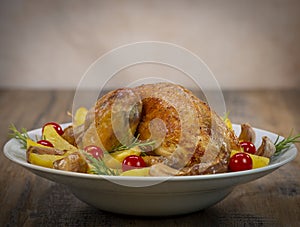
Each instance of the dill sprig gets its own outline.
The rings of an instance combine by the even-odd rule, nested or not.
[[[276,150],[274,154],[274,156],[277,156],[283,153],[289,149],[292,144],[296,143],[300,143],[300,134],[298,134],[294,136],[292,136],[292,130],[288,137],[280,141],[279,140],[280,137],[278,136],[274,143]]]
[[[109,152],[110,153],[117,151],[128,150],[132,148],[137,146],[141,148],[143,150],[148,150],[150,146],[151,150],[153,146],[154,146],[155,142],[154,140],[147,140],[144,142],[142,142],[139,138],[140,135],[138,133],[137,137],[133,137],[129,143],[128,144],[124,143],[118,146],[112,148]]]
[[[90,154],[84,151],[81,151],[81,152],[86,158],[88,160],[92,167],[91,172],[95,174],[102,175],[111,175],[115,176],[119,175],[119,172],[116,170],[110,168],[106,166],[106,165],[103,159],[94,157]]]
[[[27,139],[31,139],[28,134],[27,130],[25,128],[21,128],[20,132],[17,128],[16,128],[14,124],[11,124],[9,128],[9,129],[11,132],[9,134],[10,138],[14,138],[18,140],[21,144],[22,145],[21,147],[22,149],[26,149],[27,147]]]

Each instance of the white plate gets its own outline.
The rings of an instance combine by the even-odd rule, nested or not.
[[[270,173],[278,168],[294,159],[297,154],[297,150],[294,145],[282,155],[265,167],[246,171],[217,174],[193,176],[161,177],[136,177],[114,176],[104,176],[70,172],[41,167],[27,163],[25,150],[20,149],[20,145],[17,140],[11,139],[4,145],[4,153],[6,157],[28,169],[32,172],[40,176],[61,184],[68,186],[73,193],[81,200],[99,209],[117,213],[135,215],[158,216],[182,214],[192,212],[206,208],[222,200],[232,191],[235,186],[252,181]],[[255,129],[257,137],[267,136],[273,141],[277,138],[276,134],[259,129]],[[29,135],[34,139],[36,135],[40,136],[41,129],[29,131]],[[239,134],[240,125],[233,125],[237,134]],[[256,145],[261,144],[258,140]]]

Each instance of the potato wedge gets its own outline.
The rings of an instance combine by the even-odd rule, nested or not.
[[[123,176],[142,176],[140,177],[150,176],[149,171],[150,171],[150,167],[147,167],[143,168],[138,168],[129,170],[124,172],[119,175]]]
[[[141,149],[138,147],[133,147],[133,148],[126,150],[117,151],[110,154],[112,157],[120,162],[122,162],[126,157],[131,155],[135,155],[139,156],[141,153]]]
[[[233,130],[233,127],[231,121],[228,116],[230,114],[227,113],[223,118],[224,122],[229,129]]]
[[[58,155],[44,154],[40,154],[32,153],[32,152],[27,155],[27,161],[32,164],[41,166],[51,168],[53,168],[53,163],[58,160],[63,158],[65,156]]]
[[[121,169],[122,167],[122,162],[116,159],[109,154],[105,154],[103,158],[103,160],[106,166],[113,169]]]
[[[134,147],[132,148],[127,150],[123,150],[105,154],[103,159],[106,165],[110,168],[117,169],[121,169],[123,160],[128,156],[133,155],[137,155],[138,157],[141,153],[141,151],[139,147]]]
[[[85,107],[81,107],[77,109],[74,117],[73,123],[74,127],[81,125],[85,122],[86,116],[88,112],[88,111]]]
[[[70,152],[70,153],[75,152],[78,150],[75,146],[72,145],[56,132],[56,130],[50,125],[49,125],[44,128],[43,137],[47,138],[45,139],[47,140],[53,144],[54,148],[61,150],[66,150]]]
[[[34,147],[42,147],[47,148],[49,147],[40,144],[32,140],[27,138],[26,142],[27,146],[27,150],[30,149],[28,148],[33,146]]]
[[[33,141],[30,141],[29,144],[33,146],[31,146],[27,149],[26,153],[27,161],[32,164],[39,165],[44,167],[53,168],[53,162],[59,159],[61,159],[67,155],[67,152],[50,147],[48,147],[38,144]],[[39,146],[34,146],[36,143]]]

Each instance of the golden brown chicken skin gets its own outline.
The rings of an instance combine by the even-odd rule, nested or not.
[[[142,118],[137,130],[143,140],[149,138],[149,126],[152,119],[159,118],[165,123],[166,133],[164,140],[161,144],[155,151],[156,154],[171,158],[167,161],[170,166],[176,166],[180,161],[175,159],[181,159],[185,160],[184,167],[193,167],[184,169],[191,174],[200,174],[210,167],[215,166],[212,171],[221,172],[227,171],[227,164],[231,150],[240,148],[238,139],[235,135],[233,131],[229,129],[220,117],[204,102],[199,99],[191,92],[181,86],[169,83],[153,84],[143,85],[134,89],[141,95],[143,106]],[[172,155],[175,150],[179,151],[176,155]],[[201,168],[194,166],[202,163]],[[179,144],[180,148],[177,147],[180,140],[184,140]],[[185,129],[182,128],[183,123],[185,123]],[[202,166],[208,166],[203,170]],[[166,100],[171,100],[171,102],[165,101]]]
[[[131,134],[134,135],[137,127],[140,120],[142,109],[142,103],[130,88],[122,88],[110,92],[98,100],[95,106],[95,118],[94,122],[97,134],[104,149],[109,150],[117,146],[121,143],[127,143],[131,138]]]
[[[180,175],[192,175],[223,172],[227,171],[229,157],[231,150],[240,148],[238,140],[233,131],[229,129],[220,117],[204,102],[197,97],[190,91],[181,86],[170,83],[144,84],[134,88],[124,88],[113,91],[102,97],[98,100],[94,108],[95,117],[94,120],[94,130],[105,149],[109,150],[119,144],[124,142],[122,138],[126,138],[130,134],[135,135],[139,135],[141,140],[153,139],[157,142],[153,151],[148,154],[151,160],[151,164],[162,162],[171,167],[177,169],[181,169]]]

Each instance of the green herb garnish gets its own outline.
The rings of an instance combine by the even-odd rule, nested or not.
[[[94,157],[90,154],[84,151],[81,151],[81,153],[85,156],[92,166],[91,172],[95,174],[102,175],[111,175],[115,176],[119,175],[119,172],[116,170],[110,168],[106,166],[106,165],[103,159]]]
[[[280,137],[278,136],[274,143],[276,150],[274,154],[274,156],[277,156],[283,153],[288,150],[293,143],[300,143],[300,134],[293,136],[292,137],[292,132],[291,132],[288,137],[280,141],[279,140]]]
[[[139,138],[140,135],[138,133],[137,137],[133,137],[129,143],[128,144],[124,143],[121,145],[115,147],[110,150],[109,153],[111,153],[117,151],[128,150],[132,148],[137,146],[141,148],[143,150],[149,150],[149,148],[150,146],[151,150],[155,143],[155,141],[153,140],[147,140],[144,142],[140,141]]]
[[[31,139],[28,134],[27,130],[24,128],[21,129],[21,131],[18,131],[18,130],[15,126],[14,124],[11,124],[9,128],[9,130],[12,132],[9,134],[10,138],[14,138],[18,140],[21,144],[22,145],[21,147],[22,149],[26,149],[27,147],[27,139]]]
[[[100,175],[111,175],[115,176],[120,174],[118,170],[112,169],[106,166],[105,161],[101,158],[96,158],[94,157],[90,154],[86,152],[82,152],[90,163],[92,167],[92,173]],[[115,147],[111,149],[107,154],[112,153],[117,151],[128,150],[137,146],[144,150],[145,150],[149,149],[149,145],[150,146],[152,150],[152,146],[156,143],[152,140],[148,140],[144,142],[143,142],[139,140],[139,134],[138,136],[131,139],[128,144],[123,144]]]

